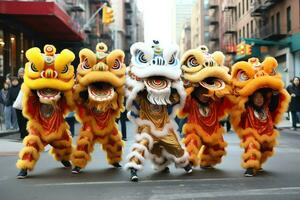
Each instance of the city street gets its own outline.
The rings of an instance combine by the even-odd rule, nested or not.
[[[207,170],[195,169],[192,174],[186,175],[182,169],[175,169],[172,165],[170,174],[157,173],[153,171],[149,162],[147,162],[144,171],[139,173],[141,182],[135,183],[129,182],[129,173],[121,169],[114,169],[106,164],[104,154],[99,150],[99,146],[97,145],[94,152],[92,161],[82,173],[78,175],[72,175],[70,169],[65,169],[58,163],[53,160],[47,152],[42,153],[41,157],[34,171],[30,173],[28,178],[23,180],[19,180],[15,178],[18,171],[15,167],[15,163],[17,159],[17,151],[21,146],[20,142],[16,140],[16,135],[0,139],[2,147],[0,154],[0,188],[1,200],[17,199],[27,200],[40,199],[44,200],[53,199],[62,199],[66,200],[87,199],[91,200],[98,199],[188,199],[289,199],[299,199],[300,191],[300,175],[299,171],[300,161],[300,133],[284,129],[281,134],[280,143],[277,149],[277,153],[264,167],[265,171],[252,178],[247,178],[242,175],[244,171],[240,166],[240,156],[242,151],[239,146],[239,142],[236,135],[232,132],[227,134],[225,138],[229,144],[227,156],[224,158],[223,162],[214,169]],[[126,148],[125,157],[133,140],[132,134],[126,144]],[[9,149],[3,149],[5,143],[10,143]],[[132,124],[129,124],[128,131],[133,130]]]

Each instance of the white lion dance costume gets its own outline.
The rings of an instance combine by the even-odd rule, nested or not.
[[[56,50],[54,46],[50,45],[45,45],[43,54],[37,47],[29,49],[26,53],[26,57],[28,61],[25,66],[24,82],[22,86],[23,97],[22,101],[23,107],[23,114],[28,120],[27,128],[29,135],[25,137],[23,142],[25,147],[19,153],[19,159],[16,165],[21,170],[17,178],[26,178],[28,170],[32,170],[45,146],[49,144],[53,147],[50,153],[53,155],[56,160],[61,161],[65,167],[72,167],[69,161],[72,150],[72,140],[68,124],[63,118],[73,106],[72,92],[72,88],[74,84],[74,69],[71,63],[74,60],[75,56],[72,52],[66,49],[59,54],[55,54]]]
[[[149,46],[141,42],[133,44],[130,50],[132,56],[131,61],[131,65],[128,71],[126,83],[127,89],[127,101],[128,117],[137,127],[136,141],[133,145],[131,151],[127,157],[128,161],[124,169],[131,169],[131,181],[138,181],[137,171],[142,169],[145,158],[151,158],[156,170],[169,170],[168,166],[171,162],[175,162],[176,166],[184,168],[189,174],[192,170],[188,158],[188,154],[179,141],[176,131],[177,127],[174,121],[175,114],[178,107],[183,105],[186,97],[182,81],[180,79],[181,74],[180,63],[177,57],[178,51],[178,46],[172,46],[162,49],[158,41],[153,41],[153,45]]]
[[[88,49],[81,50],[79,54],[80,59],[80,63],[77,69],[76,83],[74,87],[74,98],[76,102],[76,115],[82,125],[77,142],[77,146],[72,155],[72,162],[75,166],[72,171],[75,174],[79,173],[82,168],[84,168],[91,159],[90,155],[94,148],[94,143],[99,143],[102,145],[102,149],[107,153],[107,162],[115,167],[122,167],[119,163],[122,159],[123,143],[121,138],[121,134],[118,130],[116,120],[124,109],[123,103],[126,67],[124,63],[124,53],[120,50],[115,50],[109,53],[107,52],[108,48],[103,42],[96,45],[96,53],[95,53]]]

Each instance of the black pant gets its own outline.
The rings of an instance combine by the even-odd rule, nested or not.
[[[23,116],[22,111],[22,110],[15,109],[17,115],[17,119],[20,133],[20,138],[23,139],[28,135],[27,128],[26,130],[27,122],[28,120]]]
[[[121,125],[122,139],[126,139],[127,138],[126,125],[127,116],[127,112],[126,110],[122,113],[121,114],[120,119]]]
[[[297,114],[297,112],[295,111],[291,111],[292,121],[292,125],[295,129],[297,127],[297,123],[299,120]]]
[[[68,117],[67,116],[66,121],[70,127],[70,131],[73,138],[75,134],[75,121],[76,123],[75,117]]]

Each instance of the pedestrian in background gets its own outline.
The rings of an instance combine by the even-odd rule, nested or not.
[[[18,95],[20,88],[18,80],[18,78],[14,76],[12,76],[11,79],[11,86],[8,91],[8,98],[9,102],[8,106],[12,106]],[[16,111],[15,109],[12,109],[12,125],[13,129],[18,129],[18,123]]]
[[[22,111],[22,106],[18,106],[23,104],[20,102],[22,101],[22,97],[21,86],[23,82],[24,72],[24,68],[19,68],[18,73],[18,93],[18,97],[17,101],[19,102],[14,102],[14,106],[13,107],[15,108],[17,116],[17,120],[19,128],[20,134],[20,138],[23,139],[28,135],[27,128],[26,130],[27,122],[28,120],[23,116]]]
[[[4,108],[4,116],[5,126],[6,130],[13,129],[12,122],[12,107],[9,101],[9,98],[8,93],[10,85],[5,81],[3,85],[3,89],[1,91],[0,99],[0,103],[3,104]]]
[[[292,130],[296,130],[297,128],[297,122],[299,122],[299,118],[297,114],[299,114],[300,110],[300,78],[295,76],[291,81],[291,83],[287,88],[287,90],[291,96],[291,100],[289,106],[289,111],[291,112],[292,120]]]

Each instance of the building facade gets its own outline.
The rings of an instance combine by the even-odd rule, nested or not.
[[[106,42],[110,47],[112,42],[110,27],[102,25],[102,13],[99,8],[105,3],[110,4],[110,1],[98,0],[30,0],[26,1],[22,0],[5,0],[0,2],[0,81],[2,82],[7,74],[16,75],[18,68],[23,67],[26,62],[25,54],[26,50],[34,46],[41,48],[46,44],[52,44],[56,46],[58,51],[67,48],[71,50],[77,55],[80,50],[84,47],[94,49],[97,43],[101,41]],[[78,65],[78,56],[75,57],[74,66]]]
[[[190,20],[187,20],[182,30],[179,44],[180,50],[180,57],[182,56],[184,52],[190,49],[191,49],[191,27]]]

